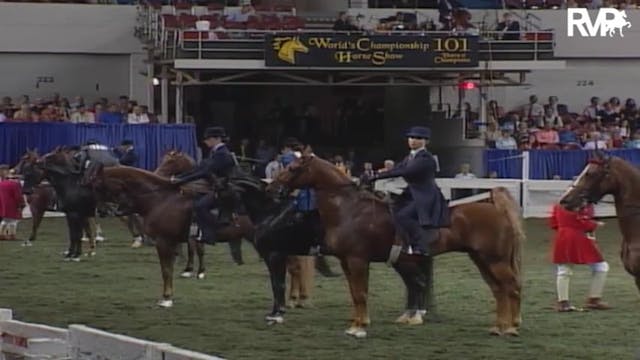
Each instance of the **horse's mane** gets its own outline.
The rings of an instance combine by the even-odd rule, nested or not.
[[[640,178],[640,170],[638,167],[623,159],[618,157],[613,157],[612,156],[611,161],[615,166],[619,166],[630,172],[633,176]]]
[[[353,187],[352,188],[358,200],[364,200],[373,201],[380,204],[387,206],[388,202],[382,198],[372,191],[359,188],[357,186],[350,178],[333,164],[326,160],[318,157],[314,157],[323,168],[335,175],[339,178],[350,183]]]
[[[133,167],[123,166],[116,166],[114,167],[108,167],[104,168],[105,175],[114,175],[124,180],[129,181],[142,178],[153,185],[160,186],[168,186],[172,183],[166,178],[146,170]]]

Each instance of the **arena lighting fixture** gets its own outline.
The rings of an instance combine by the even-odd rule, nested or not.
[[[470,81],[463,81],[459,83],[459,88],[463,90],[472,90],[476,88],[476,84],[474,82]]]
[[[160,80],[158,78],[154,77],[152,80],[152,84],[155,86],[161,85],[160,84]]]

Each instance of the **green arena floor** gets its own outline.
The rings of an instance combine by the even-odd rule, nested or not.
[[[528,239],[524,251],[523,327],[519,338],[490,337],[487,332],[493,318],[493,302],[488,289],[474,266],[464,254],[444,254],[436,259],[436,299],[442,322],[413,327],[395,325],[393,321],[401,312],[404,301],[404,290],[399,277],[384,264],[372,265],[370,293],[370,310],[372,322],[367,340],[356,340],[343,335],[350,312],[350,302],[344,277],[330,279],[317,277],[313,302],[314,308],[289,310],[285,324],[270,327],[262,320],[272,304],[267,271],[247,242],[243,246],[246,264],[238,267],[231,261],[226,244],[208,248],[206,280],[180,279],[178,275],[185,259],[178,259],[175,284],[175,304],[171,310],[153,307],[161,292],[161,278],[155,248],[130,249],[130,238],[121,222],[114,219],[101,220],[108,241],[100,244],[97,257],[78,263],[62,262],[60,253],[67,247],[64,219],[44,219],[37,244],[26,249],[17,242],[0,242],[0,307],[13,308],[16,319],[59,326],[78,323],[113,332],[162,342],[231,359],[501,359],[632,359],[640,353],[640,341],[637,336],[640,301],[632,278],[624,272],[618,256],[620,237],[615,220],[611,219],[598,234],[600,245],[612,267],[604,296],[615,308],[606,312],[556,313],[551,310],[555,300],[554,268],[548,262],[550,232],[542,220],[528,220],[526,226]],[[587,292],[590,274],[587,266],[576,269],[572,286],[572,298],[581,306]],[[20,226],[21,237],[26,236],[30,222],[25,220]],[[332,258],[332,266],[338,271],[337,262]]]

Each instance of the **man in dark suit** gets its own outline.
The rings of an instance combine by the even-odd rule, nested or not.
[[[129,166],[133,167],[137,166],[138,160],[138,156],[134,149],[133,142],[130,140],[123,140],[120,146],[114,149],[114,152],[117,156],[121,165]]]
[[[450,226],[450,214],[447,202],[435,181],[435,177],[437,165],[434,156],[425,149],[431,134],[430,128],[416,126],[411,128],[406,134],[411,151],[408,157],[395,168],[377,175],[368,180],[373,181],[386,178],[403,177],[408,184],[394,210],[394,218],[396,222],[397,229],[402,233],[409,244],[408,253],[427,256],[431,255],[429,249],[431,242],[437,239],[439,233],[438,228]]]
[[[204,142],[210,150],[209,157],[201,162],[201,164],[191,171],[184,174],[179,177],[172,177],[171,182],[178,185],[200,179],[207,179],[213,176],[220,178],[227,177],[236,165],[234,158],[223,140],[227,137],[224,127],[210,127],[205,130],[204,137]],[[211,214],[211,210],[217,208],[217,199],[215,193],[208,193],[195,200],[194,205],[195,219],[202,233],[202,241],[211,245],[215,245],[215,233],[214,229],[215,217]]]
[[[508,40],[515,41],[520,40],[520,26],[519,22],[511,19],[511,14],[506,12],[503,16],[503,21],[498,24],[496,30],[499,34],[501,40]]]

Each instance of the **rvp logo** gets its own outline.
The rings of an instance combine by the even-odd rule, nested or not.
[[[603,37],[608,36],[612,38],[618,29],[620,37],[624,37],[622,30],[626,27],[631,27],[631,23],[627,19],[627,15],[625,11],[612,8],[601,8],[598,13],[595,23],[592,22],[587,9],[579,8],[568,8],[567,27],[568,37],[574,37],[574,29],[577,29],[581,37]]]

